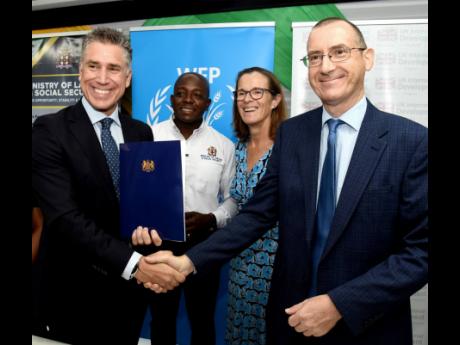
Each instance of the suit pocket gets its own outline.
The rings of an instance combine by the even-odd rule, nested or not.
[[[392,185],[388,185],[384,186],[371,186],[366,189],[363,194],[361,200],[361,206],[365,208],[370,215],[378,216],[380,214],[384,213],[386,208],[394,208],[395,205],[397,205],[397,196],[394,189]]]
[[[382,193],[391,192],[393,189],[393,185],[385,185],[383,186],[369,186],[365,191],[366,195],[368,193]]]

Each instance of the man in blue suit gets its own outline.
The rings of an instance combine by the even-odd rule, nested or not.
[[[147,261],[165,261],[187,273],[205,273],[213,266],[221,264],[252,243],[279,220],[279,245],[273,275],[267,314],[268,344],[393,345],[412,345],[410,296],[426,284],[428,279],[427,162],[427,129],[407,119],[380,111],[365,97],[364,76],[373,67],[374,51],[367,47],[361,32],[356,26],[344,19],[329,18],[316,23],[308,39],[306,61],[311,86],[322,102],[323,106],[290,119],[282,124],[277,134],[272,156],[265,176],[260,182],[254,196],[228,226],[176,259],[162,252]],[[324,207],[323,176],[328,158],[330,120],[339,119],[340,125],[335,130],[335,156],[332,160],[334,186],[332,211]],[[145,284],[151,288],[161,292],[160,286]],[[333,214],[328,220],[324,213]]]

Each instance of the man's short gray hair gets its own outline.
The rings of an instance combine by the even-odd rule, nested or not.
[[[104,27],[98,27],[87,34],[83,40],[81,56],[81,60],[83,60],[86,49],[89,44],[94,42],[98,42],[106,44],[111,44],[119,46],[123,49],[126,60],[127,65],[129,69],[131,69],[132,53],[132,49],[129,40],[122,32],[112,28]]]

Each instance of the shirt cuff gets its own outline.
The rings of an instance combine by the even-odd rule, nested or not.
[[[186,256],[189,260],[191,263],[193,269],[192,273],[193,275],[197,274],[197,271],[195,266],[192,260],[185,254],[183,255]]]
[[[139,261],[142,256],[140,253],[134,251],[124,270],[122,274],[122,278],[129,280],[132,272],[135,266]]]
[[[211,213],[215,215],[217,228],[221,228],[225,226],[229,218],[228,214],[226,214],[225,210],[219,209]]]

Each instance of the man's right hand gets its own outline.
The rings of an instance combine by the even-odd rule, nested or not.
[[[177,271],[182,273],[185,277],[196,270],[193,263],[186,255],[179,256],[175,256],[169,251],[160,251],[145,257],[145,261],[152,265],[167,265]],[[152,283],[145,283],[144,287],[148,288],[156,292],[156,293],[168,291],[168,287],[161,284],[161,283],[154,282]]]
[[[145,261],[151,264],[156,264],[163,263],[168,265],[178,271],[182,273],[186,276],[193,272],[194,272],[195,268],[193,262],[189,259],[187,255],[176,256],[175,257],[171,251],[160,251],[149,255],[145,257]]]
[[[152,263],[147,261],[145,255],[139,260],[137,273],[135,273],[135,277],[139,284],[143,283],[144,287],[149,288],[156,292],[165,292],[173,289],[181,283],[185,281],[186,275],[165,263],[156,262]],[[168,253],[172,256],[172,252],[161,252],[164,253]]]
[[[183,282],[188,274],[194,271],[194,266],[190,259],[184,255],[178,257],[174,256],[172,252],[168,251],[161,251],[141,258],[138,264],[138,270],[135,275],[139,284],[141,284],[157,293],[169,291],[176,287]],[[156,230],[152,229],[150,230],[145,227],[139,226],[133,231],[132,238],[133,245],[151,245],[152,243],[156,246],[160,246],[162,241]]]

